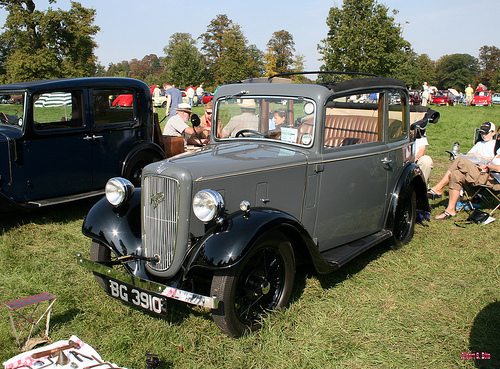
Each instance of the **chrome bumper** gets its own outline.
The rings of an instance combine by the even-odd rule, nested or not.
[[[87,259],[78,254],[77,257],[77,263],[83,267],[91,271],[139,288],[162,296],[195,305],[212,309],[217,309],[219,301],[217,297],[209,297],[171,287],[158,283],[138,278],[134,276],[114,269]]]

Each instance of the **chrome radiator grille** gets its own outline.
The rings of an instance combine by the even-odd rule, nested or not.
[[[149,262],[149,267],[158,271],[163,271],[169,268],[172,263],[175,254],[178,225],[179,201],[179,183],[176,179],[153,175],[144,176],[142,191],[143,216],[142,221],[142,240],[144,251],[144,256],[149,257],[159,256],[159,262]]]

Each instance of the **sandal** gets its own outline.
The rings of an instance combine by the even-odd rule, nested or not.
[[[443,211],[442,213],[435,217],[433,218],[436,220],[446,220],[456,216],[457,215],[453,215],[447,212],[448,211]],[[437,218],[441,215],[445,215],[443,217]]]
[[[428,198],[434,200],[442,197],[442,194],[437,194],[433,189],[429,189],[427,193]]]

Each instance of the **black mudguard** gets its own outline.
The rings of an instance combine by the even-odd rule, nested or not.
[[[412,184],[416,192],[417,210],[430,211],[430,207],[427,195],[427,186],[421,170],[416,163],[410,163],[404,170],[393,192],[386,222],[386,228],[393,231],[394,225],[394,220],[399,197],[400,194],[408,188]]]
[[[114,253],[118,257],[131,254],[138,254],[141,249],[141,213],[141,189],[136,187],[133,197],[126,203],[118,207],[115,207],[109,203],[105,197],[95,204],[90,210],[82,226],[82,233],[86,236],[99,243],[110,248]],[[140,262],[133,261],[126,264],[126,267],[136,276],[140,278],[147,278],[144,267],[144,262]]]
[[[211,228],[195,246],[188,259],[187,268],[188,272],[194,268],[202,268],[213,270],[227,268],[237,265],[249,252],[255,244],[258,238],[267,232],[274,231],[279,231],[289,238],[296,254],[310,256],[314,265],[319,272],[323,272],[330,267],[325,262],[309,234],[297,219],[285,213],[267,208],[256,208],[247,213],[239,212],[227,218],[222,225]]]

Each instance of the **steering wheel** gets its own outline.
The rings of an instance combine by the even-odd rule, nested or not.
[[[243,130],[239,130],[236,134],[235,137],[239,137],[241,136],[246,137],[245,133],[250,133],[257,136],[268,138],[270,138],[267,134],[257,131],[249,129],[241,129]]]

